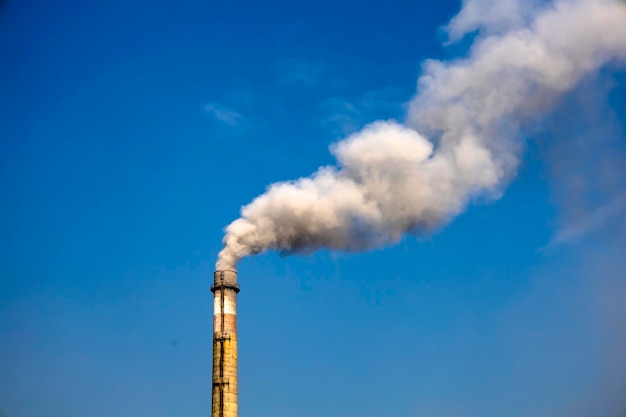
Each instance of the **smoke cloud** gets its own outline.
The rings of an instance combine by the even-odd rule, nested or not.
[[[224,247],[218,256],[217,269],[233,269],[241,258],[268,250],[276,250],[289,253],[314,251],[320,248],[359,251],[397,242],[405,233],[422,234],[442,226],[465,209],[469,202],[480,197],[497,198],[516,172],[523,147],[523,129],[534,124],[557,106],[563,96],[606,65],[623,65],[626,61],[626,3],[616,0],[562,0],[538,4],[516,0],[466,0],[459,14],[446,27],[451,43],[478,31],[466,58],[446,62],[431,60],[424,62],[416,96],[411,101],[404,125],[394,121],[378,121],[330,147],[338,165],[322,167],[310,177],[271,185],[266,192],[241,209],[241,217],[227,226]]]

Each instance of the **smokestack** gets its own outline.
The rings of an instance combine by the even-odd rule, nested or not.
[[[210,287],[214,295],[214,317],[213,350],[212,402],[212,417],[238,417],[238,373],[236,310],[236,302],[237,294],[240,290],[237,280],[237,272],[233,270],[219,270],[214,272],[214,284]]]

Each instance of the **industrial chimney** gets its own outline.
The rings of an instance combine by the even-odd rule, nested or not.
[[[236,302],[237,294],[240,290],[237,280],[237,272],[233,270],[219,270],[214,273],[214,284],[210,287],[214,295],[214,317],[213,350],[212,402],[212,417],[237,417],[238,413],[237,336],[236,313]]]

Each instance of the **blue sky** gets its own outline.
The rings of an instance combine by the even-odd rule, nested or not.
[[[0,8],[0,177],[0,408],[6,417],[202,416],[210,414],[212,297],[209,288],[225,225],[238,216],[238,210],[272,182],[304,176],[333,160],[327,146],[375,119],[403,118],[405,103],[413,96],[421,62],[428,57],[447,59],[463,53],[466,45],[443,47],[441,27],[458,11],[459,2],[444,0],[432,5],[394,0],[383,2],[138,2],[7,1]],[[608,106],[589,106],[584,87],[562,106],[528,144],[519,175],[498,202],[479,201],[440,232],[421,238],[406,237],[396,246],[358,254],[320,252],[304,257],[264,254],[239,264],[240,410],[247,416],[584,417],[621,417],[626,407],[626,318],[624,183],[624,135],[621,127],[626,119],[626,73],[611,70],[589,85],[601,101],[607,90]],[[592,191],[571,184],[576,171]]]

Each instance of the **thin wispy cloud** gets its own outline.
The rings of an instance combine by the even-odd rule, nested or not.
[[[394,88],[384,88],[365,92],[353,97],[335,96],[322,100],[319,104],[319,108],[322,114],[321,120],[321,124],[335,134],[341,136],[353,133],[358,130],[366,124],[376,119],[388,119],[397,118],[402,114],[403,108],[403,101],[398,90]]]
[[[598,208],[580,221],[560,229],[546,247],[545,249],[551,249],[566,244],[580,242],[593,233],[601,229],[609,226],[610,222],[618,218],[620,214],[626,212],[626,191],[616,197],[609,203]]]
[[[342,97],[332,97],[322,101],[319,105],[320,109],[323,114],[321,124],[325,127],[330,129],[333,134],[344,135],[352,133],[358,130],[363,124],[363,118],[362,111],[352,101]]]
[[[222,104],[215,102],[211,102],[206,104],[204,108],[205,112],[211,116],[218,121],[233,127],[240,125],[244,120],[243,116],[238,112]]]
[[[337,82],[332,75],[329,67],[322,63],[293,58],[278,61],[275,65],[275,69],[278,74],[276,82],[276,86],[287,86],[292,88],[305,89],[309,89],[318,86],[322,83],[326,85],[332,84]]]

